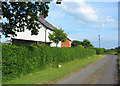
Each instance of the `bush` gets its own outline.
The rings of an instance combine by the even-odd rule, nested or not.
[[[96,50],[96,54],[98,54],[103,55],[104,53],[104,48],[93,48]]]
[[[14,45],[4,44],[2,46],[2,67],[3,81],[5,81],[13,79],[17,77],[21,77],[21,76],[26,74],[29,73],[40,70],[45,69],[47,65],[48,66],[52,65],[53,67],[57,67],[58,64],[70,61],[75,59],[76,58],[84,58],[93,55],[97,54],[95,53],[97,52],[93,49],[88,49],[74,48],[71,47],[67,48],[62,48],[50,47],[43,45],[45,44],[39,45],[22,45],[18,46]]]
[[[84,48],[84,46],[80,45],[76,47],[80,48]]]
[[[119,53],[117,51],[113,50],[106,50],[105,49],[104,54],[110,54],[117,55]]]

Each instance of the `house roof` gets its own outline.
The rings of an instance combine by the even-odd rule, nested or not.
[[[39,22],[44,25],[47,29],[54,30],[55,27],[48,22],[44,19],[38,18]]]
[[[54,29],[55,27],[48,22],[46,20],[39,17],[38,19],[40,23],[44,25],[46,28],[54,31]],[[71,41],[68,37],[67,39],[70,41]]]
[[[68,38],[66,38],[70,41],[72,41]]]

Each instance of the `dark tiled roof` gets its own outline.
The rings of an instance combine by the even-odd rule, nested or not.
[[[39,22],[45,26],[46,28],[54,31],[54,28],[56,28],[44,19],[40,18],[38,18]],[[67,39],[71,41],[68,37]]]
[[[68,38],[66,38],[70,41],[72,41]]]
[[[47,29],[54,30],[55,27],[45,20],[40,18],[38,18],[39,22],[44,25]]]

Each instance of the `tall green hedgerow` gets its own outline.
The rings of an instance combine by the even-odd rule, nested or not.
[[[96,54],[101,55],[103,55],[105,50],[103,49],[105,48],[91,48],[96,50]]]
[[[93,49],[85,49],[69,47],[70,48],[61,48],[53,47],[49,47],[43,44],[41,45],[21,45],[21,46],[6,44],[2,44],[2,70],[3,78],[3,82],[8,80],[13,79],[17,77],[20,77],[26,74],[46,68],[46,66],[51,66],[56,67],[58,64],[67,62],[73,60],[77,58],[79,59],[85,58],[89,56],[97,54],[95,53],[97,52]]]

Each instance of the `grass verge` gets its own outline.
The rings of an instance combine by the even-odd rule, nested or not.
[[[80,59],[76,59],[73,61],[62,64],[61,63],[62,67],[60,68],[54,68],[51,66],[50,68],[50,66],[45,70],[39,71],[34,73],[28,74],[20,78],[16,78],[15,80],[7,81],[8,82],[3,82],[3,84],[42,84],[55,83],[56,81],[68,76],[71,74],[72,74],[78,71],[83,68],[87,67],[88,65],[93,63],[103,58],[105,56],[101,55],[103,56],[94,55],[96,56],[87,57],[89,58]]]

